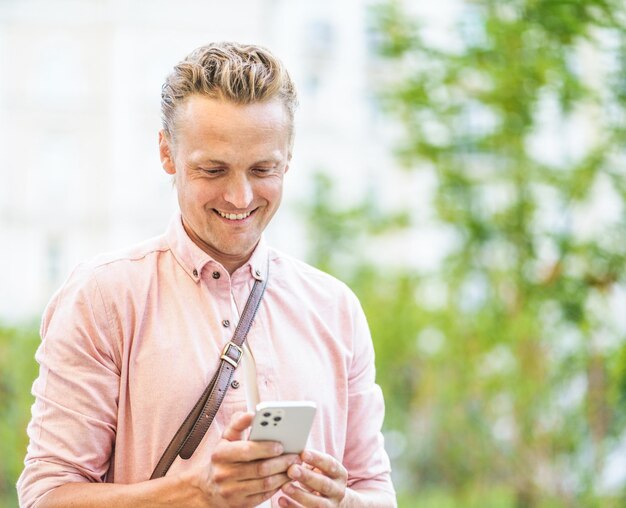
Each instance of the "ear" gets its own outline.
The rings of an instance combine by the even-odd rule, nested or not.
[[[292,153],[291,146],[288,151],[287,158],[287,163],[284,170],[284,173],[287,173],[290,167],[290,166],[292,159]]]
[[[168,138],[164,130],[160,130],[158,135],[159,147],[160,158],[162,166],[166,173],[173,175],[176,173],[176,170],[173,157],[173,152],[171,148],[171,142]]]

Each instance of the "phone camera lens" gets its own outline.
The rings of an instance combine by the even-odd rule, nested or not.
[[[269,412],[264,412],[263,414],[264,418],[265,416],[266,418],[271,416],[271,413]]]
[[[283,419],[279,416],[277,416],[272,419],[276,422],[282,421],[280,420]]]
[[[261,426],[267,426],[269,422],[264,420],[264,421],[261,422]]]

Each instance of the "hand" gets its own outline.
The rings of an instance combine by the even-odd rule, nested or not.
[[[198,506],[225,507],[253,507],[270,498],[289,480],[286,471],[291,465],[301,462],[297,455],[282,455],[282,446],[276,442],[256,442],[244,440],[244,431],[251,425],[253,413],[235,413],[213,452],[210,464],[187,474],[186,479],[200,492],[203,503]]]
[[[286,483],[281,490],[290,497],[280,497],[279,504],[283,507],[339,507],[344,499],[347,487],[347,472],[344,466],[332,456],[317,451],[307,450],[300,455],[304,464],[295,464],[290,466],[288,470],[288,477],[295,482]]]

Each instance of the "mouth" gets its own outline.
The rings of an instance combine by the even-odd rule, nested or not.
[[[246,219],[252,215],[256,210],[256,209],[246,212],[240,213],[234,214],[236,213],[226,213],[216,209],[213,210],[221,217],[227,220],[232,221],[242,221]]]

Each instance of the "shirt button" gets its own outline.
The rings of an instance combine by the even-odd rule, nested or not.
[[[221,275],[220,272],[216,271],[215,270],[212,274],[212,277],[215,279],[219,279]]]
[[[233,380],[231,383],[231,387],[234,389],[238,389],[240,385],[240,384],[237,380]]]
[[[222,323],[223,327],[227,327],[226,328],[230,326],[230,321],[228,320],[223,320]]]
[[[197,277],[198,275],[198,273],[197,269],[194,269],[193,271],[193,275]]]
[[[261,272],[258,268],[255,272],[256,275],[260,277],[261,276]]]

